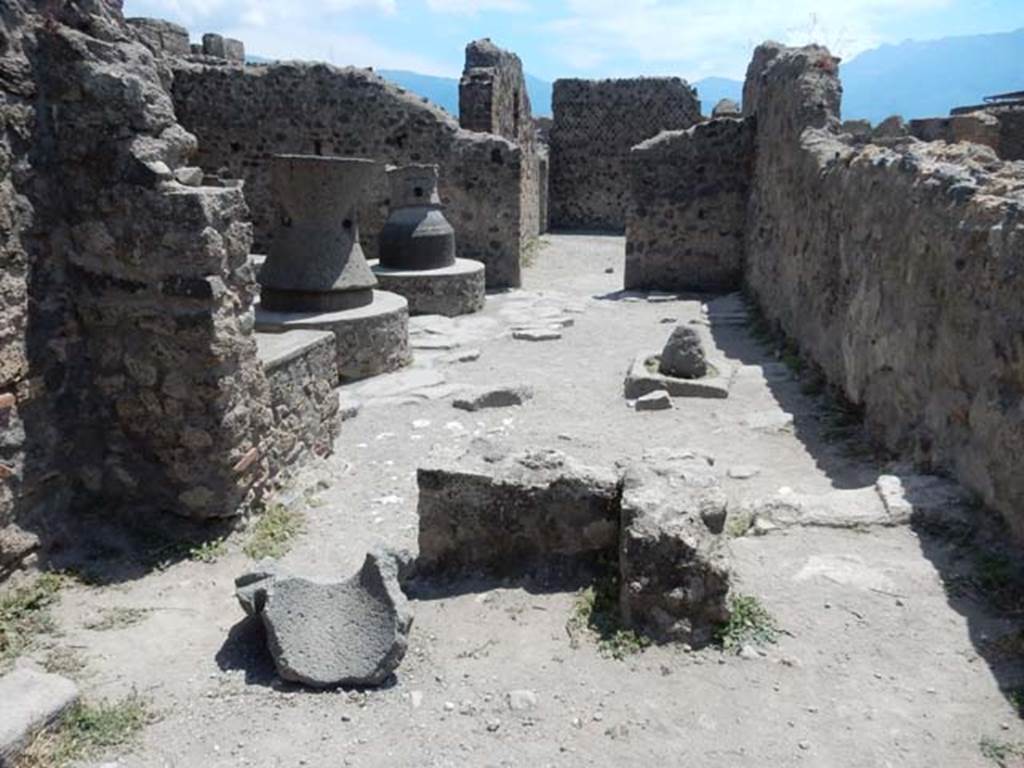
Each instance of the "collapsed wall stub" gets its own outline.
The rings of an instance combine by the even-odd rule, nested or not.
[[[623,232],[629,202],[629,157],[631,148],[665,130],[685,130],[701,120],[701,108],[695,91],[680,78],[639,78],[631,79],[591,81],[573,79],[555,81],[553,93],[553,122],[550,132],[550,161],[548,207],[551,227],[565,229],[592,229]]]
[[[437,163],[440,169],[440,192],[455,231],[461,255],[485,263],[488,287],[507,287],[520,285],[522,151],[507,139],[461,130],[451,116],[365,70],[295,62],[262,66],[214,65],[173,58],[175,107],[182,123],[199,137],[198,163],[209,174],[243,178],[254,227],[254,250],[265,253],[273,237],[275,214],[270,188],[270,156],[274,154],[306,154],[364,157],[380,162],[380,171],[371,184],[370,201],[360,211],[363,246],[369,258],[377,256],[376,238],[386,219],[389,204],[384,164]]]
[[[1024,182],[1017,164],[1000,161],[990,148],[971,143],[929,144],[907,139],[890,146],[854,142],[840,132],[838,62],[822,47],[791,49],[769,43],[756,50],[744,90],[744,110],[757,116],[757,153],[747,227],[745,282],[769,319],[778,324],[852,401],[863,406],[869,428],[887,447],[949,472],[1003,513],[1018,536],[1024,536],[1024,483],[1018,459],[1024,452],[1024,351],[1020,344],[1024,323],[1024,223],[1019,212],[1024,201]]]
[[[565,577],[615,563],[619,583],[618,606],[622,622],[659,642],[684,642],[702,646],[711,640],[715,629],[729,618],[728,599],[731,577],[724,534],[728,503],[713,471],[714,458],[700,452],[658,449],[613,469],[583,465],[558,450],[538,449],[514,452],[490,441],[476,441],[460,451],[435,453],[418,471],[419,554],[415,564],[415,578],[421,585],[468,578]]]
[[[463,129],[499,135],[517,144],[522,152],[522,184],[521,189],[522,235],[524,239],[534,238],[546,228],[541,219],[541,197],[547,193],[542,187],[542,174],[539,164],[537,133],[533,120],[530,100],[521,61],[518,56],[497,46],[487,38],[469,43],[466,48],[465,65],[459,87],[459,120]]]
[[[281,462],[307,452],[284,447],[291,425],[275,421],[267,375],[257,353],[251,308],[256,286],[249,258],[251,227],[241,188],[229,185],[197,186],[202,174],[188,164],[197,142],[177,121],[168,89],[172,72],[153,56],[145,31],[126,24],[112,3],[88,0],[38,14],[35,4],[11,0],[0,20],[7,64],[0,79],[3,130],[0,134],[0,164],[11,171],[0,180],[2,290],[0,302],[0,413],[5,437],[0,454],[0,572],[23,556],[50,522],[84,506],[143,517],[152,510],[200,519],[238,515],[260,499]],[[168,26],[161,46],[174,48],[178,33]]]

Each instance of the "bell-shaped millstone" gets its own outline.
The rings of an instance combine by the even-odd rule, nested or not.
[[[415,164],[388,170],[391,211],[379,238],[380,266],[392,269],[411,270],[431,270],[450,266],[455,263],[456,253],[454,230],[442,213],[438,187],[438,169],[437,165]]]
[[[261,304],[265,310],[285,312],[333,312],[371,304],[377,281],[368,264],[359,242],[357,211],[378,164],[367,159],[278,154],[272,158],[272,191],[278,207],[279,219],[266,261],[260,272]]]

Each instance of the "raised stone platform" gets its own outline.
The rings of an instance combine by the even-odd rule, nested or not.
[[[660,352],[652,352],[638,355],[632,363],[626,377],[624,389],[626,399],[636,399],[653,392],[663,390],[673,397],[687,397],[721,399],[728,397],[734,372],[733,368],[722,359],[708,359],[709,375],[694,379],[686,379],[667,376],[659,372]]]
[[[485,266],[480,261],[459,258],[451,266],[427,270],[415,270],[395,269],[382,266],[375,260],[369,262],[381,288],[398,294],[408,299],[410,315],[443,315],[449,317],[473,313],[482,310],[485,302]]]
[[[272,445],[274,472],[287,474],[290,468],[312,455],[322,457],[330,455],[341,424],[339,401],[334,389],[338,381],[338,373],[334,334],[329,331],[300,329],[277,333],[256,333],[259,357],[269,382],[274,423]]]
[[[411,362],[408,334],[408,301],[395,293],[374,290],[372,303],[363,307],[331,313],[291,313],[271,312],[256,307],[256,327],[258,331],[274,333],[303,329],[331,331],[334,335],[336,359],[339,381],[352,381],[399,369]]]

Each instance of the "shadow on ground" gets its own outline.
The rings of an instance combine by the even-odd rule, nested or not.
[[[999,514],[972,503],[969,526],[936,524],[928,509],[909,497],[914,510],[911,525],[923,555],[932,564],[942,582],[949,606],[965,619],[972,647],[987,665],[1005,696],[1020,716],[1024,718],[1024,558]],[[781,408],[793,416],[793,432],[837,489],[862,488],[874,484],[880,475],[888,473],[882,465],[893,457],[872,444],[856,409],[828,389],[820,373],[798,359],[780,336],[770,336],[765,329],[756,327],[760,319],[739,294],[703,297],[709,308],[710,329],[716,345],[731,358],[744,365],[763,366],[770,391]],[[738,312],[749,312],[748,323],[736,322]],[[716,317],[729,318],[727,322],[716,322]],[[786,376],[784,365],[792,369]]]

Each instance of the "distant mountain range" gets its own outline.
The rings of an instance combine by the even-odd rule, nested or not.
[[[844,119],[868,119],[876,123],[893,114],[900,114],[907,118],[945,115],[954,107],[980,103],[985,96],[1007,91],[1024,90],[1024,28],[1008,33],[955,37],[923,42],[909,41],[894,45],[886,45],[864,52],[842,65]],[[425,97],[454,116],[458,116],[458,79],[438,77],[400,70],[379,70],[379,74],[412,92]],[[742,81],[709,76],[694,83],[706,115],[721,98],[741,99]],[[534,116],[551,116],[552,83],[527,74],[527,85]]]
[[[424,97],[457,117],[459,113],[459,79],[425,75],[405,70],[376,70],[379,75],[414,93]],[[526,73],[527,89],[531,102],[533,116],[551,116],[552,84]]]

